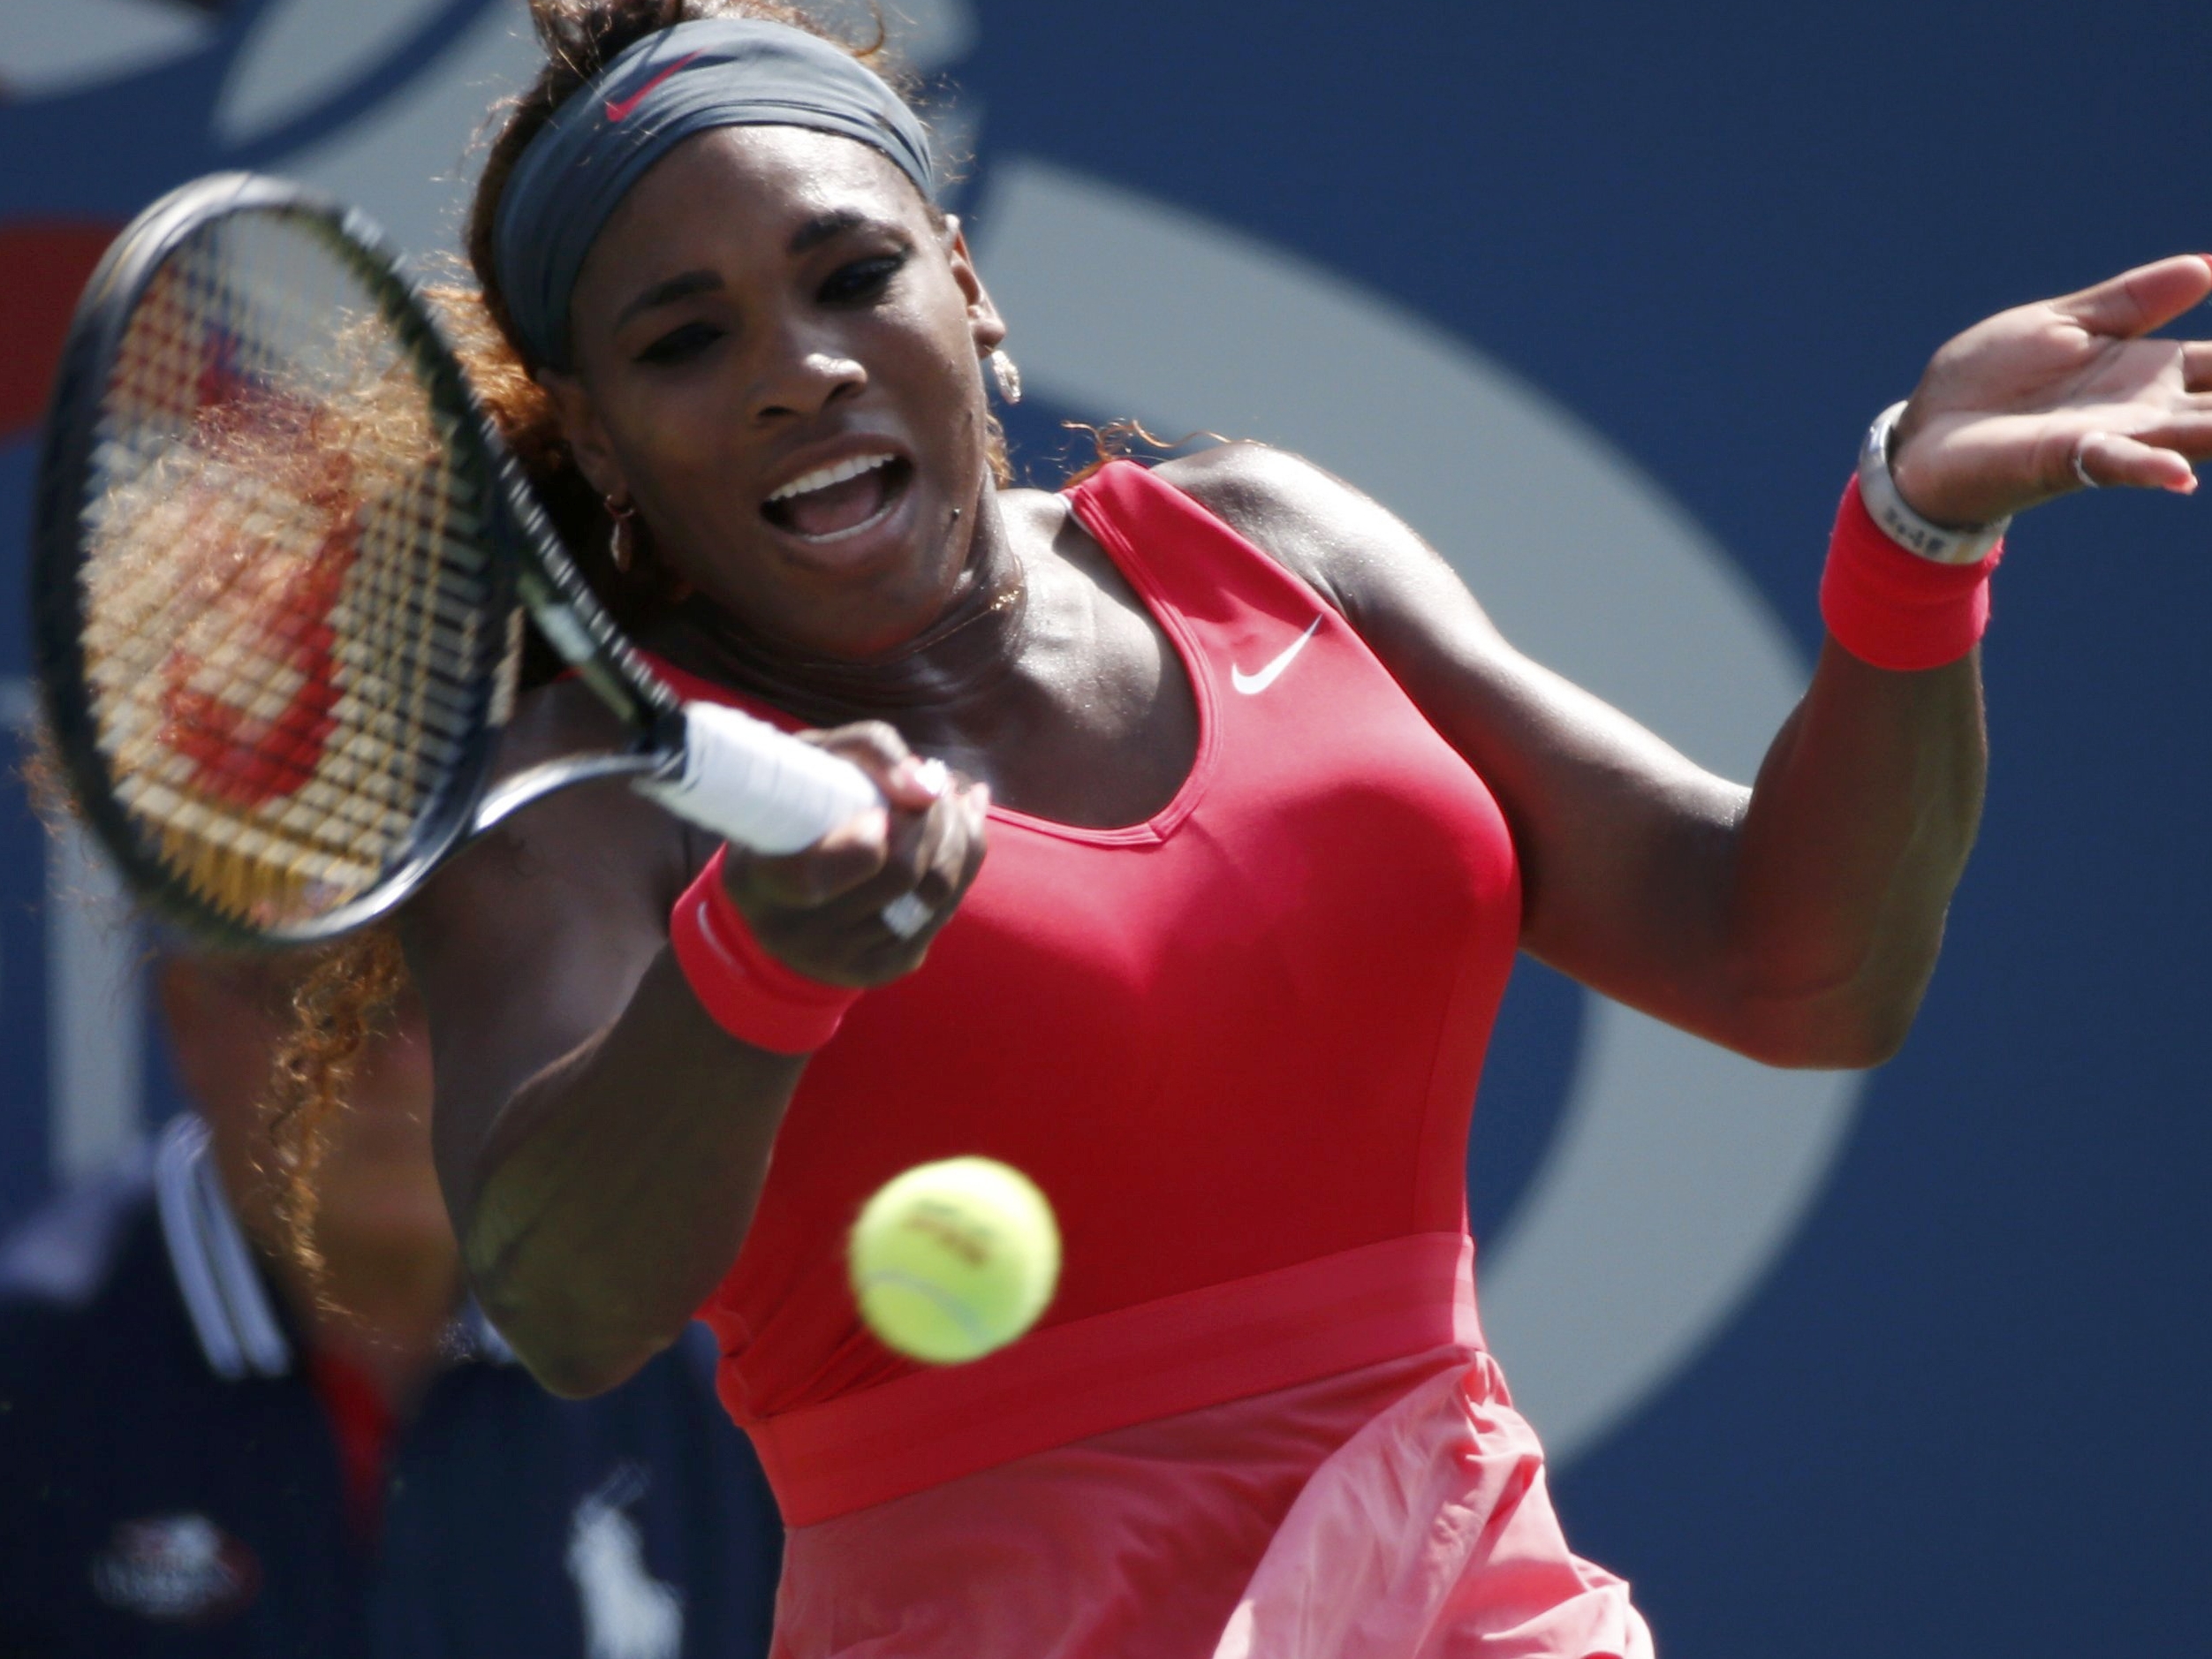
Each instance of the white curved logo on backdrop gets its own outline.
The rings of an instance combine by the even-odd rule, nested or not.
[[[1628,710],[1708,766],[1747,777],[1799,689],[1806,665],[1733,564],[1643,474],[1544,395],[1387,299],[1195,214],[1025,156],[998,156],[976,212],[979,262],[1019,332],[1013,344],[1030,383],[1057,405],[1103,416],[1136,415],[1169,432],[1204,428],[1267,439],[1309,456],[1392,504],[1453,560],[1508,633],[1535,656]],[[1485,1243],[1484,1323],[1558,1464],[1588,1448],[1673,1376],[1720,1329],[1773,1265],[1824,1183],[1860,1093],[1856,1075],[1774,1072],[1593,996],[1562,1120],[1503,1238]],[[407,246],[451,245],[465,150],[492,97],[516,86],[534,61],[512,5],[497,4],[389,101],[331,138],[287,159],[286,169],[369,209]],[[242,133],[283,121],[399,31],[352,18],[357,0],[290,0],[264,12],[226,80],[217,131]],[[911,55],[933,70],[966,53],[974,20],[960,0],[908,5]]]
[[[215,20],[203,13],[162,0],[11,0],[0,36],[0,95],[19,98],[61,96],[158,68],[203,49],[217,31]]]

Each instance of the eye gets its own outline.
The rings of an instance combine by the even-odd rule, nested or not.
[[[636,362],[656,367],[669,367],[686,362],[697,357],[722,337],[722,330],[703,322],[692,322],[681,325],[654,340],[636,354]]]
[[[823,284],[818,297],[828,304],[862,304],[879,296],[905,263],[908,254],[901,253],[853,261],[837,269]]]

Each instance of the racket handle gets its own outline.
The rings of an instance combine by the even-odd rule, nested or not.
[[[732,708],[698,701],[685,703],[686,738],[679,771],[637,781],[634,787],[671,812],[725,839],[762,853],[783,854],[806,848],[860,812],[883,805],[883,798],[867,776],[852,763]]]

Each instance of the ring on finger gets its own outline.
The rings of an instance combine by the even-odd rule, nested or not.
[[[881,920],[893,935],[902,940],[912,939],[935,917],[936,910],[911,891],[901,895],[887,903],[880,913]]]
[[[2087,444],[2093,434],[2085,434],[2076,441],[2071,454],[2071,466],[2075,475],[2085,489],[2096,489],[2102,488],[2101,483],[2087,470],[2085,453]]]

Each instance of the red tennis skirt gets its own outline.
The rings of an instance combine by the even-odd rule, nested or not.
[[[1541,1448],[1487,1353],[1457,1345],[1079,1440],[790,1532],[773,1659],[1650,1659],[1651,1640],[1623,1581],[1568,1550],[1548,1496]]]

